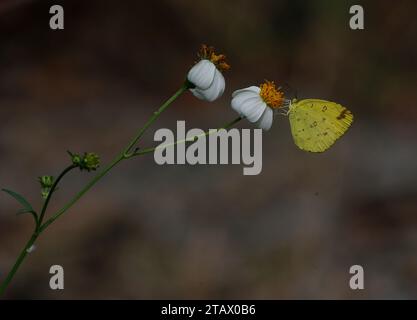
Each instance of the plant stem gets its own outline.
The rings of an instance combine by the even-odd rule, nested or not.
[[[52,223],[57,219],[71,207],[92,187],[115,166],[123,160],[130,158],[130,151],[145,133],[146,129],[150,127],[165,109],[166,109],[183,93],[188,89],[188,84],[184,82],[184,85],[155,112],[153,114],[145,124],[139,131],[132,140],[122,152],[106,167],[93,178],[79,193],[75,195],[73,199],[69,202],[60,210],[53,216],[49,219],[41,226],[40,231],[42,232]]]
[[[187,90],[188,90],[191,84],[187,81],[186,81],[180,89],[170,98],[156,111],[154,113],[136,135],[125,149],[126,150],[122,153],[125,158],[129,158],[130,154],[129,153],[130,151],[140,139],[148,128],[148,127],[152,125],[155,120],[159,117],[162,112],[170,106],[172,102],[176,100],[179,96]]]
[[[49,203],[53,193],[56,189],[59,183],[66,174],[77,166],[71,165],[62,171],[53,184],[43,205],[39,219],[36,218],[36,225],[31,237],[24,247],[11,270],[3,282],[0,287],[0,296],[3,294],[8,285],[11,281],[28,253],[28,249],[31,248],[40,234],[40,228]]]
[[[51,224],[57,219],[71,207],[88,191],[103,177],[115,166],[124,159],[124,152],[115,158],[111,163],[102,170],[79,192],[61,209],[54,215],[50,218],[40,227],[39,231],[42,232]]]
[[[47,196],[43,205],[38,223],[39,227],[41,226],[47,209],[49,203],[53,193],[56,189],[57,186],[62,178],[69,172],[73,169],[77,167],[76,165],[71,165],[62,171],[61,173],[54,182]]]
[[[57,184],[62,177],[73,168],[71,166],[64,170],[62,174],[56,180],[43,206],[39,224],[36,227],[31,237],[21,252],[15,263],[6,278],[2,283],[0,287],[0,296],[3,294],[27,255],[27,251],[35,242],[42,232],[70,208],[104,176],[114,167],[123,160],[130,158],[133,153],[130,152],[131,150],[140,139],[146,131],[160,115],[166,109],[183,93],[190,88],[191,85],[187,80],[183,85],[174,95],[161,105],[161,107],[155,112],[153,114],[145,124],[138,132],[129,144],[123,149],[121,153],[117,155],[113,161],[103,169],[79,192],[61,209],[45,222],[42,225],[42,221],[45,215],[46,210],[49,203],[50,197]]]
[[[8,274],[4,281],[2,283],[0,287],[0,297],[4,293],[7,287],[13,278],[20,266],[23,261],[27,255],[28,254],[27,250],[32,247],[32,246],[36,240],[39,235],[36,230],[35,230],[28,242],[26,244],[13,266],[11,270]]]
[[[187,142],[191,142],[200,137],[207,136],[208,136],[216,132],[221,129],[227,129],[233,126],[241,120],[244,118],[240,117],[239,117],[217,129],[211,129],[203,133],[204,134],[197,135],[187,139],[178,140],[172,143],[159,145],[155,147],[146,148],[139,151],[133,153],[129,155],[129,157],[138,156],[153,152],[158,149],[165,148]]]

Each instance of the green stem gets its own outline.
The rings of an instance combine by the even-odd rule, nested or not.
[[[51,188],[48,193],[47,198],[46,198],[42,208],[40,217],[38,223],[39,227],[41,226],[50,200],[60,181],[65,175],[73,169],[77,167],[76,165],[71,165],[62,171],[61,173],[54,182]]]
[[[35,229],[31,237],[26,244],[20,254],[8,275],[1,285],[0,288],[0,296],[2,295],[13,278],[18,269],[28,253],[28,249],[33,246],[40,233],[40,228],[49,203],[53,193],[56,189],[59,183],[66,174],[77,166],[71,165],[62,171],[53,184],[43,205],[39,219],[37,217],[35,213],[35,217],[36,224]]]
[[[240,117],[239,117],[217,129],[211,129],[203,133],[204,134],[197,135],[187,139],[178,140],[172,143],[159,145],[155,147],[146,148],[139,151],[133,153],[129,155],[129,157],[138,156],[146,154],[153,152],[158,149],[165,148],[187,142],[191,142],[200,137],[212,135],[210,134],[217,132],[217,130],[223,129],[227,129],[234,126],[234,125],[244,118]]]
[[[147,129],[148,129],[164,110],[168,108],[172,102],[176,100],[179,96],[187,90],[189,89],[191,84],[187,81],[186,81],[180,89],[170,98],[156,111],[154,113],[145,124],[139,131],[126,148],[123,154],[125,158],[129,158],[131,154],[130,153],[131,150],[143,135]]]
[[[103,177],[115,166],[124,159],[124,152],[115,158],[111,163],[102,170],[78,193],[60,210],[43,224],[41,226],[39,230],[41,234],[50,224],[51,224],[63,214],[70,208],[87,192]]]
[[[139,131],[132,140],[114,160],[91,180],[78,194],[59,211],[52,217],[48,220],[41,226],[40,231],[42,232],[52,223],[57,219],[71,207],[88,191],[103,177],[115,166],[123,160],[130,158],[130,151],[140,139],[148,128],[151,126],[164,110],[166,110],[180,95],[186,91],[189,87],[188,83],[184,83],[184,85],[155,112],[153,114],[145,124]]]
[[[12,268],[5,279],[2,283],[0,287],[0,296],[2,296],[11,281],[28,253],[28,249],[32,247],[36,240],[39,235],[35,229],[35,231],[31,237],[24,247]]]
[[[146,129],[150,127],[160,115],[163,111],[167,109],[179,96],[187,90],[189,86],[188,83],[184,83],[184,85],[155,112],[153,114],[145,124],[139,131],[125,149],[106,167],[89,182],[78,194],[59,211],[52,217],[43,224],[40,229],[40,232],[42,232],[52,223],[57,219],[71,207],[92,187],[115,166],[120,162],[131,157],[130,151],[145,133]]]
[[[156,111],[139,131],[132,140],[112,162],[98,173],[83,189],[79,192],[60,210],[51,217],[45,223],[41,224],[45,214],[52,192],[52,190],[45,201],[39,221],[39,223],[36,227],[31,237],[21,252],[14,265],[4,281],[2,283],[0,287],[0,296],[3,294],[27,255],[27,251],[35,242],[41,233],[77,202],[84,194],[88,191],[103,177],[114,167],[123,160],[130,158],[133,153],[130,152],[131,150],[140,139],[146,131],[160,115],[166,109],[182,94],[189,89],[191,84],[186,81],[183,86]],[[69,167],[57,178],[56,185],[62,177],[73,168]]]

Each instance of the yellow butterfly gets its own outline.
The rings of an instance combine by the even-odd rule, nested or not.
[[[353,114],[346,108],[336,103],[318,99],[306,99],[298,101],[295,98],[290,104],[288,112],[292,135],[295,143],[300,149],[311,152],[323,152],[332,146],[338,138],[340,138],[349,128],[353,121]]]

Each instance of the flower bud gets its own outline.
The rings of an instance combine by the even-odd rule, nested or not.
[[[83,163],[86,170],[89,171],[98,169],[98,168],[100,164],[100,160],[98,155],[94,153],[86,153],[84,156]]]
[[[39,177],[39,181],[41,185],[42,188],[48,188],[52,187],[54,181],[54,177],[52,176],[46,176],[48,175]]]
[[[229,69],[230,67],[226,62],[226,57],[222,54],[215,54],[214,48],[203,45],[201,48],[198,56],[200,60],[192,67],[187,76],[187,80],[191,85],[190,90],[197,98],[208,101],[214,101],[222,95],[225,89],[225,81],[222,72]]]
[[[97,170],[100,164],[100,159],[98,155],[94,153],[84,153],[84,155],[74,154],[68,151],[69,154],[71,158],[73,165],[80,168],[80,170],[92,171]]]
[[[54,177],[45,175],[38,178],[41,185],[41,194],[43,199],[45,199],[47,198],[52,187],[54,182]]]

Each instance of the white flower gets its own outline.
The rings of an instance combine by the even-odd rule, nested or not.
[[[225,81],[223,76],[221,73],[211,61],[204,59],[197,63],[189,72],[187,78],[191,83],[195,85],[195,88],[189,90],[200,99],[209,101],[213,101],[220,97],[223,93],[225,89]]]
[[[283,93],[278,89],[276,88],[274,82],[267,81],[259,86],[261,87],[253,86],[235,91],[232,95],[231,107],[243,117],[247,118],[250,122],[254,123],[257,127],[268,131],[272,125],[274,113],[274,109],[282,107],[285,101]]]
[[[225,55],[215,55],[214,48],[203,45],[199,52],[199,56],[201,60],[192,67],[187,76],[187,80],[192,83],[195,87],[190,89],[193,94],[200,99],[209,101],[213,101],[220,97],[224,93],[225,87],[225,81],[221,72],[230,68],[229,66],[225,61]]]

